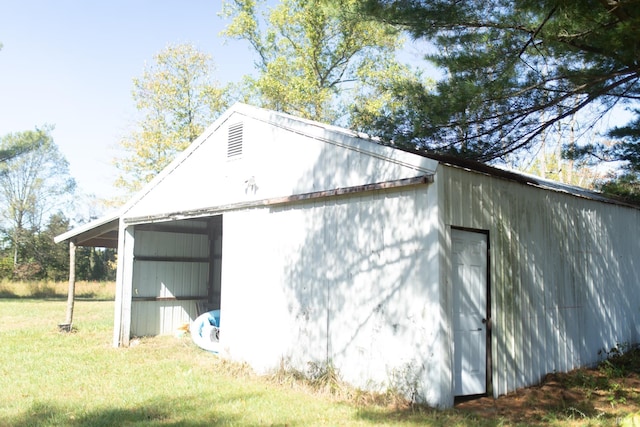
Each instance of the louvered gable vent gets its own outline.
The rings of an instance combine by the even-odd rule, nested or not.
[[[242,155],[243,147],[243,123],[238,123],[229,126],[228,131],[228,137],[227,158],[231,158],[236,157]]]

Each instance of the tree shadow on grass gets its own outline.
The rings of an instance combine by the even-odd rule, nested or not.
[[[0,288],[0,299],[36,300],[57,301],[67,301],[68,295],[66,294],[37,291],[27,295],[19,295],[9,290]],[[94,301],[98,302],[103,301],[114,301],[114,297],[105,297],[93,292],[83,292],[75,295],[75,301]]]
[[[125,425],[141,425],[184,426],[191,427],[225,425],[238,425],[241,421],[237,415],[221,412],[213,412],[210,407],[205,410],[197,407],[196,402],[202,403],[202,399],[195,396],[186,397],[182,396],[178,398],[170,398],[154,399],[135,407],[109,408],[101,408],[85,413],[73,410],[72,405],[64,406],[44,401],[36,402],[27,410],[16,418],[0,421],[0,425],[16,427],[75,426],[105,427]],[[190,400],[195,403],[185,408],[184,400]],[[231,400],[244,399],[248,396],[234,396]],[[194,420],[194,413],[201,413],[200,419]],[[185,409],[181,411],[175,408]]]
[[[0,289],[0,299],[16,299],[21,297],[12,292],[8,290],[1,288]]]
[[[0,285],[0,298],[7,299],[33,299],[52,300],[65,299],[67,298],[67,294],[58,293],[52,288],[45,286],[39,286],[34,288],[24,295],[20,295],[9,289],[5,288]]]
[[[69,426],[101,426],[124,425],[134,425],[140,423],[147,423],[160,422],[167,419],[167,412],[155,406],[144,406],[137,408],[107,408],[88,413],[81,416],[77,416],[65,408],[57,405],[45,402],[36,402],[22,415],[13,420],[8,420],[10,425],[15,427],[64,425]]]

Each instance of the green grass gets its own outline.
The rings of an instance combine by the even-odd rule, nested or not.
[[[65,317],[66,301],[62,298],[45,300],[21,297],[0,299],[0,426],[61,426],[164,425],[202,426],[207,425],[280,425],[295,426],[330,425],[425,425],[426,411],[397,410],[374,406],[361,406],[337,401],[330,396],[314,394],[305,389],[278,386],[265,378],[252,375],[247,368],[221,359],[194,346],[188,336],[179,338],[171,336],[141,339],[138,345],[128,348],[111,348],[114,302],[82,300],[75,302],[74,331],[70,333],[59,332],[57,326]],[[466,416],[458,416],[459,425],[465,425]],[[432,424],[442,425],[434,419]]]
[[[57,325],[64,320],[66,308],[64,292],[54,290],[65,285],[52,285],[45,298],[35,298],[28,292],[15,287],[7,291],[10,297],[0,297],[0,426],[133,426],[137,425],[186,426],[464,426],[507,426],[528,424],[496,416],[486,417],[454,409],[442,411],[421,407],[371,403],[382,402],[362,391],[349,390],[337,396],[329,390],[335,387],[322,386],[324,392],[312,391],[308,384],[298,378],[286,378],[286,372],[264,377],[255,376],[247,367],[219,358],[196,347],[188,336],[180,337],[167,336],[134,340],[137,345],[127,348],[112,348],[113,316],[112,285],[84,283],[79,291],[95,296],[78,299],[75,305],[74,328],[71,333],[59,332]],[[551,412],[546,420],[556,425],[573,425],[566,417]],[[582,425],[603,425],[599,420],[587,420]],[[338,383],[333,376],[329,384]]]

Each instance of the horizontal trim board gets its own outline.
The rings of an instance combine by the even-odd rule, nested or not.
[[[115,232],[113,237],[108,236],[106,235],[97,237],[93,237],[84,238],[75,242],[76,246],[90,247],[111,248],[117,248],[118,241],[117,232]]]
[[[430,184],[434,182],[434,174],[431,173],[415,177],[362,185],[305,193],[295,195],[258,200],[254,201],[236,203],[214,207],[162,214],[127,218],[123,219],[125,223],[131,225],[150,223],[157,221],[162,221],[175,220],[208,216],[227,211],[257,207],[261,207],[281,205],[317,199],[329,198],[365,192],[370,192],[424,184]]]
[[[168,233],[183,234],[204,235],[208,235],[208,230],[207,226],[200,228],[174,227],[172,226],[153,224],[142,224],[135,228],[136,230],[145,231],[161,232]]]
[[[154,256],[138,255],[133,257],[135,261],[167,262],[174,262],[197,263],[209,263],[209,257],[183,257],[161,256]]]
[[[132,297],[132,302],[143,302],[164,301],[205,301],[209,298],[206,296],[174,296],[170,297]]]

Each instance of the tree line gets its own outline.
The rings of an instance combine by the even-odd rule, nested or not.
[[[510,166],[636,200],[640,199],[640,163],[638,110],[640,66],[640,0],[587,0],[580,2],[565,0],[460,1],[436,0],[283,0],[270,7],[262,0],[224,0],[220,16],[228,22],[222,37],[244,41],[254,54],[254,70],[225,85],[216,82],[214,58],[188,43],[166,46],[133,82],[133,100],[139,113],[133,130],[120,141],[123,155],[113,161],[120,174],[114,184],[125,199],[146,184],[234,102],[239,101],[365,132],[398,147],[430,153],[444,153],[493,164],[506,163]],[[51,139],[51,127],[46,127],[2,137],[0,151],[2,197],[5,201],[1,275],[12,266],[13,277],[32,274],[53,277],[65,258],[45,242],[70,224],[60,213],[74,186],[65,162]],[[89,250],[80,278],[110,273],[111,252]],[[398,59],[407,37],[426,49],[412,64]],[[596,127],[621,108],[631,113],[632,119],[597,132]],[[621,165],[604,175],[598,170],[611,161]],[[440,71],[437,78],[427,73],[428,65]]]
[[[71,226],[70,221],[62,212],[71,208],[75,199],[75,182],[70,175],[67,162],[60,152],[51,135],[52,126],[44,126],[33,130],[13,133],[0,138],[0,197],[2,201],[0,229],[0,280],[63,280],[69,275],[69,254],[66,244],[54,244],[54,237],[67,231]],[[112,280],[115,276],[115,254],[113,250],[81,247],[76,252],[76,275],[79,280]]]

